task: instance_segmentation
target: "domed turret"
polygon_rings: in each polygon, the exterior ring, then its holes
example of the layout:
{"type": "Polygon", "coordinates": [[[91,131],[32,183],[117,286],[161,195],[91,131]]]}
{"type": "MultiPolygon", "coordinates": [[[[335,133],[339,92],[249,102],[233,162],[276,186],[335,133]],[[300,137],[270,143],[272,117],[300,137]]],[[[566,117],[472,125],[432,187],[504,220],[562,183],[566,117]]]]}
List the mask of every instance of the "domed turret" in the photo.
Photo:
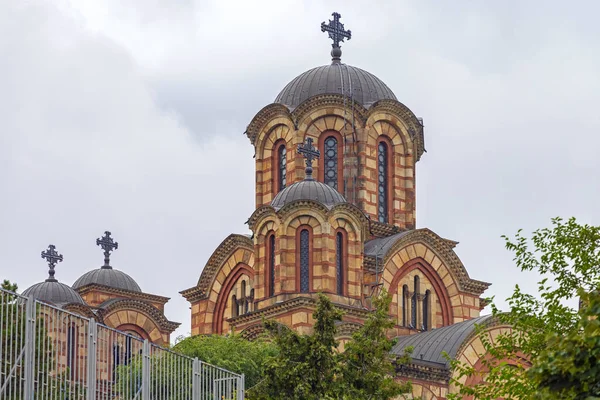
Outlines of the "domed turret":
{"type": "Polygon", "coordinates": [[[57,262],[62,262],[63,256],[55,251],[55,246],[51,244],[46,251],[41,252],[41,256],[48,261],[49,269],[49,277],[43,282],[38,283],[25,290],[22,295],[26,297],[32,297],[37,300],[48,303],[60,306],[71,303],[86,304],[77,292],[67,285],[59,282],[55,277],[55,266],[57,262]]]}
{"type": "Polygon", "coordinates": [[[316,201],[330,208],[337,204],[346,202],[343,196],[336,190],[327,184],[314,180],[312,176],[312,160],[320,156],[320,152],[312,146],[313,138],[307,138],[305,145],[298,145],[298,152],[302,154],[306,159],[306,175],[304,180],[296,183],[284,189],[276,195],[271,204],[275,209],[279,209],[288,204],[294,201],[301,200],[311,200],[316,201]]]}
{"type": "Polygon", "coordinates": [[[359,68],[341,63],[334,60],[332,64],[313,68],[301,74],[288,83],[275,99],[275,103],[279,103],[293,109],[311,97],[324,94],[340,94],[352,99],[367,108],[377,101],[386,99],[397,100],[396,96],[386,84],[374,75],[359,68]]]}
{"type": "Polygon", "coordinates": [[[121,271],[114,269],[110,265],[110,252],[118,248],[118,242],[114,242],[110,232],[106,231],[103,237],[96,240],[96,244],[104,250],[104,265],[100,268],[95,270],[89,271],[76,280],[72,288],[78,289],[88,285],[96,284],[106,286],[113,288],[137,292],[141,292],[141,289],[132,277],[121,271]]]}
{"type": "Polygon", "coordinates": [[[396,96],[387,85],[374,75],[359,68],[340,63],[342,53],[340,42],[351,38],[351,31],[346,31],[340,20],[341,14],[333,13],[333,18],[328,24],[322,23],[320,28],[324,32],[328,32],[329,36],[333,41],[331,54],[332,58],[332,64],[314,68],[304,72],[288,83],[275,99],[275,103],[279,103],[293,109],[311,97],[324,94],[336,94],[348,97],[367,108],[372,104],[380,100],[397,100],[396,96]]]}

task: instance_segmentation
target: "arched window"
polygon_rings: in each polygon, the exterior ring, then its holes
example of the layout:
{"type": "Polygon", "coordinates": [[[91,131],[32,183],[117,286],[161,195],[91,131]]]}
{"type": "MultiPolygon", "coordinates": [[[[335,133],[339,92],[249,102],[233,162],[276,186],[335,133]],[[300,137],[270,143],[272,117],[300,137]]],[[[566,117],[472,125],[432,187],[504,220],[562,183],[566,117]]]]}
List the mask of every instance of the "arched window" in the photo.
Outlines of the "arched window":
{"type": "Polygon", "coordinates": [[[324,183],[332,187],[337,190],[338,188],[338,143],[337,138],[333,136],[330,136],[325,139],[324,144],[324,183]]]}
{"type": "Polygon", "coordinates": [[[430,311],[430,304],[431,294],[429,290],[426,290],[423,300],[423,304],[422,306],[423,312],[422,321],[422,329],[426,331],[430,329],[429,323],[430,311]]]}
{"type": "Polygon", "coordinates": [[[308,229],[302,229],[300,232],[299,243],[300,241],[300,258],[299,262],[300,288],[300,293],[308,293],[310,290],[309,271],[310,273],[310,235],[308,229]]]}
{"type": "Polygon", "coordinates": [[[267,296],[270,297],[274,295],[275,277],[275,238],[274,234],[270,234],[268,238],[268,250],[267,254],[268,260],[268,283],[267,296]]]}
{"type": "Polygon", "coordinates": [[[237,299],[237,296],[234,294],[232,297],[232,317],[236,317],[239,316],[239,307],[237,299]]]}
{"type": "Polygon", "coordinates": [[[343,233],[338,231],[336,235],[336,280],[337,286],[336,291],[338,295],[344,295],[345,278],[346,248],[345,237],[343,233]]]}
{"type": "Polygon", "coordinates": [[[418,305],[418,300],[420,292],[420,281],[418,276],[414,276],[414,291],[412,296],[411,307],[411,328],[418,329],[418,325],[417,317],[418,313],[417,309],[418,305]]]}
{"type": "Polygon", "coordinates": [[[285,188],[287,183],[286,169],[287,167],[287,153],[286,146],[285,142],[279,142],[276,144],[276,148],[275,155],[276,159],[273,164],[275,168],[274,174],[275,184],[275,193],[277,193],[285,188]]]}
{"type": "Polygon", "coordinates": [[[402,290],[402,326],[407,326],[408,322],[408,318],[409,290],[407,285],[403,285],[402,290]]]}
{"type": "Polygon", "coordinates": [[[343,140],[342,136],[336,131],[330,131],[324,133],[319,139],[319,147],[322,155],[319,161],[319,180],[335,189],[341,193],[343,192],[343,180],[342,157],[343,149],[342,151],[343,140]]]}
{"type": "Polygon", "coordinates": [[[381,139],[378,144],[377,155],[378,183],[378,202],[377,206],[378,214],[378,221],[384,223],[388,223],[388,209],[389,195],[388,191],[389,169],[389,151],[388,144],[381,139]]]}

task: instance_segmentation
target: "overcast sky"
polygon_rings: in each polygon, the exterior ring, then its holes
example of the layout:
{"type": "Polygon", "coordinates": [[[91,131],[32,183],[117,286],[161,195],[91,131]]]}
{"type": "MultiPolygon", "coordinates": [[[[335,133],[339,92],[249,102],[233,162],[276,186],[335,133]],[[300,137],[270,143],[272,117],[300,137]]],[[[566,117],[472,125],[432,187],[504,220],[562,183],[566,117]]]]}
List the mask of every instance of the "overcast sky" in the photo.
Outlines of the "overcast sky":
{"type": "Polygon", "coordinates": [[[552,216],[576,217],[582,222],[600,224],[599,148],[600,144],[600,26],[596,23],[600,8],[597,2],[531,1],[359,1],[87,0],[76,1],[0,0],[0,188],[0,277],[16,281],[22,290],[46,278],[47,268],[39,253],[52,242],[64,256],[55,277],[71,285],[79,275],[102,264],[103,257],[94,240],[110,229],[119,245],[111,264],[135,278],[145,292],[172,297],[166,308],[167,317],[183,324],[173,337],[190,332],[189,304],[177,292],[195,285],[214,248],[231,232],[246,233],[245,222],[254,209],[254,150],[243,132],[254,115],[273,100],[286,83],[307,69],[329,63],[330,42],[318,26],[337,10],[353,38],[343,45],[343,62],[365,69],[381,78],[416,115],[424,118],[426,152],[417,166],[417,224],[460,243],[456,249],[472,278],[493,282],[488,294],[504,300],[518,281],[535,291],[534,277],[519,274],[499,235],[548,226],[552,216]]]}

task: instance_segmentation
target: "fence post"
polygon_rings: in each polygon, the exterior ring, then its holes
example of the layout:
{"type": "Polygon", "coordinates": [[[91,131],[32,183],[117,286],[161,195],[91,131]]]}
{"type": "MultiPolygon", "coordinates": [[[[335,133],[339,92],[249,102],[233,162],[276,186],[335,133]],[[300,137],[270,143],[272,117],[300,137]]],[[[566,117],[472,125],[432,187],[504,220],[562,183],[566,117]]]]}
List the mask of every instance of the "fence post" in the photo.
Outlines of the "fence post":
{"type": "Polygon", "coordinates": [[[196,357],[193,361],[192,378],[192,400],[200,400],[200,389],[199,385],[200,381],[201,361],[196,357]]]}
{"type": "Polygon", "coordinates": [[[238,400],[244,400],[245,396],[245,374],[242,374],[240,378],[238,380],[238,400]]]}
{"type": "Polygon", "coordinates": [[[96,400],[97,370],[96,366],[97,348],[97,322],[92,318],[88,318],[88,325],[87,352],[86,366],[87,376],[86,375],[87,385],[86,400],[96,400]]]}
{"type": "Polygon", "coordinates": [[[150,400],[150,342],[146,339],[143,344],[142,355],[142,400],[150,400]]]}
{"type": "Polygon", "coordinates": [[[24,400],[33,400],[35,391],[34,378],[35,341],[36,309],[36,303],[34,298],[31,296],[26,299],[25,314],[25,337],[24,360],[23,367],[24,365],[24,400]]]}

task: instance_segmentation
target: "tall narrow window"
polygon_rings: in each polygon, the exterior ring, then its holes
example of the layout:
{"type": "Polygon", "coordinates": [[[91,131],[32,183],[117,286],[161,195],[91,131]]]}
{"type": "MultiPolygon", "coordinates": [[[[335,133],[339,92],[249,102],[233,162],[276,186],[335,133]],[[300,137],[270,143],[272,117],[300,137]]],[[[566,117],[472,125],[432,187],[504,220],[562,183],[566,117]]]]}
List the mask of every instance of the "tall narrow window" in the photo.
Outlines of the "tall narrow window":
{"type": "Polygon", "coordinates": [[[338,190],[338,142],[337,138],[333,136],[330,136],[325,139],[324,144],[324,183],[338,190]]]}
{"type": "Polygon", "coordinates": [[[271,234],[268,240],[268,265],[269,271],[268,292],[268,296],[274,296],[275,276],[275,235],[271,234]]]}
{"type": "Polygon", "coordinates": [[[277,150],[277,161],[278,159],[277,166],[278,170],[277,177],[277,192],[283,190],[286,186],[286,169],[287,165],[286,152],[286,148],[285,144],[280,144],[277,150]]]}
{"type": "Polygon", "coordinates": [[[408,306],[409,290],[407,285],[403,285],[402,290],[402,326],[407,326],[408,322],[408,306]]]}
{"type": "Polygon", "coordinates": [[[418,312],[417,310],[420,291],[419,277],[415,275],[414,280],[414,291],[412,296],[411,309],[411,327],[415,329],[418,329],[418,323],[417,318],[418,312]]]}
{"type": "Polygon", "coordinates": [[[429,291],[428,289],[425,293],[423,300],[423,307],[422,305],[423,312],[423,316],[422,329],[426,331],[430,329],[429,325],[430,305],[430,300],[431,296],[429,291]]]}
{"type": "Polygon", "coordinates": [[[234,294],[232,297],[232,317],[235,317],[239,316],[239,307],[236,294],[235,296],[234,294]]]}
{"type": "Polygon", "coordinates": [[[345,255],[344,236],[342,232],[338,232],[336,235],[336,271],[337,293],[339,295],[344,295],[344,264],[345,255]]]}
{"type": "Polygon", "coordinates": [[[309,293],[309,280],[310,256],[309,231],[306,229],[302,229],[300,233],[300,292],[305,293],[309,293]]]}
{"type": "Polygon", "coordinates": [[[378,144],[377,160],[378,174],[378,222],[388,223],[388,170],[388,147],[386,143],[381,140],[378,144]]]}

